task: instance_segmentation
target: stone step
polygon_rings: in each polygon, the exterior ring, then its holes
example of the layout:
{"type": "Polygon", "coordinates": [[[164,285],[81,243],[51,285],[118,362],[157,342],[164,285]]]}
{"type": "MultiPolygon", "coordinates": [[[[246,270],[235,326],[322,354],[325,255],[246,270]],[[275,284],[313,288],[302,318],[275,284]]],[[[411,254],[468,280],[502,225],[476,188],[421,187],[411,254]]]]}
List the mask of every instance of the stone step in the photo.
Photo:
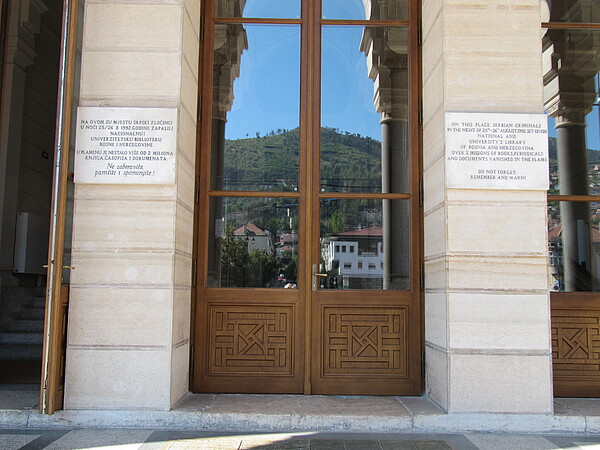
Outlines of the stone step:
{"type": "Polygon", "coordinates": [[[9,361],[32,361],[41,360],[42,356],[42,345],[14,344],[0,344],[0,360],[9,361]]]}
{"type": "Polygon", "coordinates": [[[44,329],[44,320],[28,320],[18,319],[10,322],[9,327],[9,332],[26,332],[43,333],[44,329]]]}
{"type": "Polygon", "coordinates": [[[21,319],[30,320],[44,320],[45,308],[26,306],[22,308],[22,311],[20,317],[21,319]]]}
{"type": "Polygon", "coordinates": [[[38,296],[33,298],[33,307],[40,308],[45,308],[46,302],[46,300],[44,296],[38,296]]]}
{"type": "Polygon", "coordinates": [[[11,332],[7,333],[0,333],[0,344],[27,344],[42,345],[43,341],[43,333],[17,332],[11,332]]]}

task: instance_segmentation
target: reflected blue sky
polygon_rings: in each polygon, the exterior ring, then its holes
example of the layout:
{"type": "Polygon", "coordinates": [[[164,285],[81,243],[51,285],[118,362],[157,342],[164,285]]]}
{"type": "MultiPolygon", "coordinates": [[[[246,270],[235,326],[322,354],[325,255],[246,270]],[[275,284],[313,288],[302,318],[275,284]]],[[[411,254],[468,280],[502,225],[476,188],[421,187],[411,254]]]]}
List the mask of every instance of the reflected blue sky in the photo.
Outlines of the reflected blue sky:
{"type": "Polygon", "coordinates": [[[321,122],[323,126],[335,128],[379,140],[381,134],[380,115],[376,111],[373,101],[374,95],[374,82],[368,77],[366,55],[360,51],[360,46],[364,27],[330,27],[323,27],[322,76],[322,106],[321,110],[322,118],[321,122]]]}
{"type": "MultiPolygon", "coordinates": [[[[301,13],[300,0],[247,0],[244,10],[243,16],[247,18],[300,18],[301,13]]],[[[322,9],[323,18],[330,19],[344,19],[365,20],[365,10],[362,0],[323,0],[322,9]]]]}
{"type": "MultiPolygon", "coordinates": [[[[298,26],[244,25],[248,39],[248,49],[242,53],[240,76],[234,83],[234,102],[227,116],[226,139],[239,139],[253,137],[282,129],[293,129],[299,126],[300,48],[300,30],[298,26]]],[[[380,140],[380,116],[373,105],[374,84],[367,74],[366,55],[359,50],[364,27],[324,27],[323,34],[322,125],[380,140]]]]}
{"type": "Polygon", "coordinates": [[[244,17],[253,18],[300,18],[300,0],[247,0],[243,15],[244,17]]]}
{"type": "Polygon", "coordinates": [[[263,136],[272,130],[297,128],[299,124],[300,48],[300,26],[245,25],[248,41],[248,49],[242,53],[240,76],[234,82],[234,100],[231,111],[227,114],[226,139],[237,139],[253,137],[258,133],[263,136]]]}
{"type": "Polygon", "coordinates": [[[366,18],[364,6],[362,0],[322,0],[322,17],[326,19],[341,19],[364,20],[366,18]]]}

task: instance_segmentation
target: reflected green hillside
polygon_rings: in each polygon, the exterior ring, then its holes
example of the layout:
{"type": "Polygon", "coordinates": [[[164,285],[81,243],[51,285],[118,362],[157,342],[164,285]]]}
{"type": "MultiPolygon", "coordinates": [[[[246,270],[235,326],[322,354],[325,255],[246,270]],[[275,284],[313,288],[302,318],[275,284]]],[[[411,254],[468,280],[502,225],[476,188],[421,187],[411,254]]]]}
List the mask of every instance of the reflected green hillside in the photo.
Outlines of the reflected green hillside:
{"type": "MultiPolygon", "coordinates": [[[[242,190],[293,191],[298,189],[299,159],[299,129],[292,130],[273,130],[265,136],[257,136],[250,138],[225,141],[222,185],[225,189],[242,190]]],[[[322,184],[326,185],[328,190],[340,192],[380,187],[381,163],[380,159],[381,143],[371,138],[329,128],[321,128],[321,166],[322,184]]]]}

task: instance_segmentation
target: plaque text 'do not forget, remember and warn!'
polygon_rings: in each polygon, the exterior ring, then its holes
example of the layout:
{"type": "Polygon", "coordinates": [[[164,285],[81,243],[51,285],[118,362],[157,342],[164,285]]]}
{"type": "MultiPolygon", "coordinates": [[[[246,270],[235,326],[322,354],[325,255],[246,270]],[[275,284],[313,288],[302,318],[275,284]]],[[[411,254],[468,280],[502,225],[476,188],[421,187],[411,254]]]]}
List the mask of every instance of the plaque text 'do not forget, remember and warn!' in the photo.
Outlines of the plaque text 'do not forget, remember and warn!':
{"type": "Polygon", "coordinates": [[[74,177],[75,183],[102,184],[175,184],[176,139],[177,127],[177,108],[130,108],[78,107],[74,177]]]}
{"type": "Polygon", "coordinates": [[[445,155],[446,177],[447,188],[476,189],[548,190],[549,185],[548,144],[547,117],[543,114],[462,113],[446,113],[446,151],[445,155]]]}

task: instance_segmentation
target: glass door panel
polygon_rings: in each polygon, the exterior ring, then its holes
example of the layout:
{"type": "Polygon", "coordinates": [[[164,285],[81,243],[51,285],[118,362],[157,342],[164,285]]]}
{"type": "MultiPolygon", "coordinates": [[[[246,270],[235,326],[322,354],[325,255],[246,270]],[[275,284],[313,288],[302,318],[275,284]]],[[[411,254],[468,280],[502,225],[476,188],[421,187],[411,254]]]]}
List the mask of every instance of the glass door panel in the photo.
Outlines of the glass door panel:
{"type": "Polygon", "coordinates": [[[320,289],[397,290],[406,290],[410,288],[410,205],[408,200],[371,199],[322,199],[321,204],[321,238],[320,273],[327,275],[320,277],[320,289]]]}
{"type": "Polygon", "coordinates": [[[267,25],[216,24],[213,63],[211,190],[273,191],[297,191],[299,180],[300,46],[300,30],[299,26],[267,25]]]}
{"type": "Polygon", "coordinates": [[[399,193],[409,191],[409,169],[410,165],[408,131],[408,33],[406,27],[344,26],[323,26],[322,58],[320,155],[321,181],[320,191],[327,192],[399,193]]]}
{"type": "Polygon", "coordinates": [[[211,202],[211,210],[209,223],[215,227],[209,238],[208,287],[224,287],[297,288],[298,240],[298,203],[296,199],[282,198],[229,197],[212,197],[211,202]]]}

